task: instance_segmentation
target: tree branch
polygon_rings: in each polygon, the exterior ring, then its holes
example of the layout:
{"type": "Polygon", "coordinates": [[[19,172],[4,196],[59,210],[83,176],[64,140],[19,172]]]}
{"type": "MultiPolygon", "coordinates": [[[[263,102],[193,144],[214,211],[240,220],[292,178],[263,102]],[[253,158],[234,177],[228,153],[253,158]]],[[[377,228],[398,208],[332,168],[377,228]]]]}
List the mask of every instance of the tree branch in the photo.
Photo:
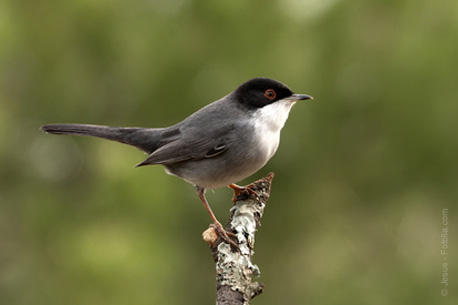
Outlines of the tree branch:
{"type": "Polygon", "coordinates": [[[210,246],[211,251],[216,264],[216,305],[248,305],[251,299],[263,292],[264,285],[259,282],[251,282],[252,275],[259,276],[260,272],[259,268],[251,262],[251,258],[254,253],[255,233],[262,217],[266,203],[270,195],[270,187],[274,175],[271,173],[265,177],[243,188],[252,190],[251,192],[245,191],[238,195],[230,211],[231,213],[229,220],[226,226],[227,231],[233,233],[237,237],[239,249],[235,249],[228,244],[221,240],[212,226],[203,233],[203,238],[210,246]]]}

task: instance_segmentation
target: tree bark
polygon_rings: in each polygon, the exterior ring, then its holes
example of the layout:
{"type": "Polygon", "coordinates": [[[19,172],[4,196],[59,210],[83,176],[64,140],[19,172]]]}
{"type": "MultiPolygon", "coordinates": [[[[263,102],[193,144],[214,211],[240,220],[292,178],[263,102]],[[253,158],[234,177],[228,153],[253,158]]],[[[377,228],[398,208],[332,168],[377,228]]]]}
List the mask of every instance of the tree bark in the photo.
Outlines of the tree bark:
{"type": "Polygon", "coordinates": [[[270,195],[270,187],[274,175],[270,172],[267,176],[244,187],[242,192],[235,198],[234,203],[230,211],[230,217],[225,229],[236,236],[238,249],[225,242],[217,235],[216,230],[211,227],[203,233],[203,238],[210,246],[213,258],[216,264],[216,305],[246,305],[250,304],[251,299],[263,292],[264,285],[259,282],[251,282],[252,276],[259,276],[260,272],[259,267],[252,263],[251,259],[254,253],[255,233],[260,225],[260,220],[263,214],[266,203],[270,195]]]}

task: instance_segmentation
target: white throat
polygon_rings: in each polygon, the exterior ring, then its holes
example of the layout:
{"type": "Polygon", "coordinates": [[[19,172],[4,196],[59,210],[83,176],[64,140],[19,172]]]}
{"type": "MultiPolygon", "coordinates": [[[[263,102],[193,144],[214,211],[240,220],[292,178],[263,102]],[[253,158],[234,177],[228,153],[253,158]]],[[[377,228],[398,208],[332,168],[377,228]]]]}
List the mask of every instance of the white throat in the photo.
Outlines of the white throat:
{"type": "Polygon", "coordinates": [[[288,117],[290,111],[295,101],[287,100],[281,100],[260,108],[256,111],[253,118],[256,136],[258,143],[265,154],[266,162],[274,155],[278,147],[280,139],[280,132],[284,125],[288,117]]]}
{"type": "Polygon", "coordinates": [[[257,110],[254,115],[255,124],[257,125],[266,131],[268,130],[272,132],[280,132],[284,125],[288,117],[290,111],[295,101],[287,100],[281,100],[263,107],[257,110]]]}

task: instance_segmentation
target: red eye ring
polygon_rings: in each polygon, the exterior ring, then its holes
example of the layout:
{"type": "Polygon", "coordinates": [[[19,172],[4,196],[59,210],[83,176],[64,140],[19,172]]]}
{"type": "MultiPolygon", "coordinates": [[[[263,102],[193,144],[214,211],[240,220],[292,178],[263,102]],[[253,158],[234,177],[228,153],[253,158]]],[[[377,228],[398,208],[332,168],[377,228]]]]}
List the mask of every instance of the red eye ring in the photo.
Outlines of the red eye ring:
{"type": "Polygon", "coordinates": [[[264,95],[267,99],[272,100],[274,100],[276,97],[276,93],[273,89],[269,89],[265,91],[264,95]]]}

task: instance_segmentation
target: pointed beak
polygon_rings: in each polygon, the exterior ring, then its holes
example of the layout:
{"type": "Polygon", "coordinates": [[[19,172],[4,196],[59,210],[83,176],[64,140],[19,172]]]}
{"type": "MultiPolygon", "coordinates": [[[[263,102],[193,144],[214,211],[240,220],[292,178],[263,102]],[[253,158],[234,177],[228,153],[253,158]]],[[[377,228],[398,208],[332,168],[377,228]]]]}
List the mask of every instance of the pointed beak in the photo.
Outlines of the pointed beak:
{"type": "Polygon", "coordinates": [[[291,96],[286,98],[288,100],[296,101],[305,100],[313,99],[313,97],[309,95],[303,94],[292,94],[291,96]]]}

